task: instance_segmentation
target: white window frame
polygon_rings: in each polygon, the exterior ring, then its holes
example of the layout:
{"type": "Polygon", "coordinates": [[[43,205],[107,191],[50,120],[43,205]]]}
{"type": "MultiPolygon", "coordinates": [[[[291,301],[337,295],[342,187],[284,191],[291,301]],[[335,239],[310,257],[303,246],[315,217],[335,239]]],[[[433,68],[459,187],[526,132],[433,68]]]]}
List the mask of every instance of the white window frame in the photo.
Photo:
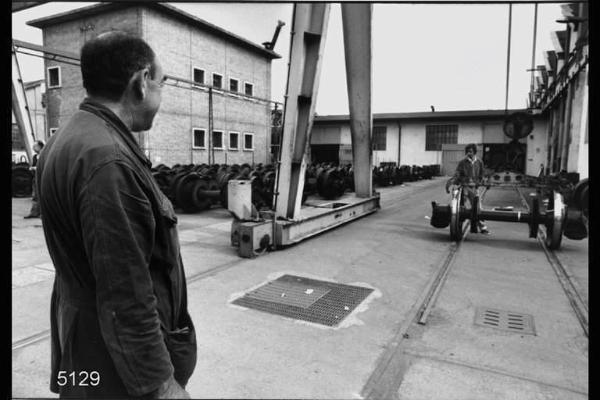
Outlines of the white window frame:
{"type": "Polygon", "coordinates": [[[228,150],[232,150],[239,151],[240,149],[240,132],[238,131],[229,131],[228,136],[228,150]],[[237,147],[231,147],[231,135],[233,134],[237,135],[237,147]]]}
{"type": "Polygon", "coordinates": [[[220,90],[224,89],[223,86],[224,76],[221,74],[214,72],[213,72],[211,76],[211,87],[218,90],[220,89],[220,90]],[[217,75],[221,77],[221,87],[218,87],[214,86],[214,76],[217,75]]]}
{"type": "Polygon", "coordinates": [[[244,132],[243,137],[243,144],[242,149],[245,151],[254,151],[255,147],[254,146],[254,133],[248,132],[244,132]],[[251,136],[252,138],[252,148],[246,148],[246,136],[251,136]]]}
{"type": "Polygon", "coordinates": [[[254,96],[255,95],[254,88],[254,84],[251,82],[244,81],[244,89],[243,94],[247,96],[254,96]],[[246,91],[246,85],[250,85],[252,88],[252,94],[250,95],[247,94],[246,91]]]}
{"type": "Polygon", "coordinates": [[[205,85],[206,83],[206,70],[195,66],[192,66],[191,75],[191,81],[196,85],[205,85]],[[194,77],[195,70],[198,70],[203,72],[203,82],[201,83],[195,82],[194,77]]]}
{"type": "Polygon", "coordinates": [[[52,66],[47,68],[47,88],[49,89],[62,87],[62,78],[61,67],[59,66],[52,66]],[[50,70],[53,69],[57,69],[58,71],[58,85],[51,85],[50,78],[50,70]]]}
{"type": "Polygon", "coordinates": [[[49,128],[49,136],[51,137],[55,134],[58,129],[59,128],[54,127],[53,128],[49,128]]]}
{"type": "Polygon", "coordinates": [[[192,148],[195,149],[199,149],[204,150],[206,149],[207,141],[207,137],[206,132],[207,134],[207,129],[199,127],[193,127],[192,130],[192,148]],[[196,146],[195,143],[195,131],[203,131],[204,133],[204,146],[196,146]]]}
{"type": "Polygon", "coordinates": [[[238,78],[230,77],[229,78],[228,86],[227,90],[234,93],[240,93],[240,81],[238,78]],[[236,81],[238,86],[238,88],[235,92],[231,90],[231,82],[232,80],[236,81]]]}
{"type": "Polygon", "coordinates": [[[224,144],[225,146],[224,139],[224,131],[222,130],[217,129],[212,131],[213,137],[211,137],[211,141],[212,147],[214,150],[223,150],[225,149],[224,144]],[[215,147],[214,142],[214,134],[220,132],[221,134],[221,147],[215,147]]]}

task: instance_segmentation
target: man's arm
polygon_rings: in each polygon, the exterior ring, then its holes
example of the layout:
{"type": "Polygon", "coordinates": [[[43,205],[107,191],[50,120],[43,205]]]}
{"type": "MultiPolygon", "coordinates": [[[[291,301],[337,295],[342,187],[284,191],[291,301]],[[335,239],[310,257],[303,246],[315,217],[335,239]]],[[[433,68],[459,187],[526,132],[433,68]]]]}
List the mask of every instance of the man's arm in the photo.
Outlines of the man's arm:
{"type": "Polygon", "coordinates": [[[461,159],[458,164],[454,173],[452,177],[447,181],[446,186],[446,192],[449,193],[450,191],[450,187],[458,183],[460,179],[461,175],[463,161],[461,159]]]}
{"type": "Polygon", "coordinates": [[[130,395],[137,396],[159,391],[164,384],[171,381],[174,370],[161,332],[157,309],[157,303],[149,270],[149,264],[154,244],[155,221],[150,203],[135,173],[125,164],[112,161],[95,171],[80,193],[79,204],[82,231],[86,253],[96,281],[96,300],[100,327],[106,345],[117,371],[130,395]]]}

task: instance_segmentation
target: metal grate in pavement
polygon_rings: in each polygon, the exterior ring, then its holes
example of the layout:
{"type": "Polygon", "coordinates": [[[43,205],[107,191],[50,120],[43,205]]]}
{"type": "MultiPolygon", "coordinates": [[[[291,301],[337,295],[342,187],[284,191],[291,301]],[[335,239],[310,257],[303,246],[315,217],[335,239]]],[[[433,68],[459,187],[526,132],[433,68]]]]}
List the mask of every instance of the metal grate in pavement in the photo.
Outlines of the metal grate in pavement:
{"type": "Polygon", "coordinates": [[[320,324],[328,326],[336,326],[356,308],[374,289],[335,283],[291,275],[284,275],[232,301],[236,305],[286,317],[320,324]]]}
{"type": "Polygon", "coordinates": [[[489,308],[478,307],[476,311],[475,320],[475,324],[477,325],[494,328],[510,332],[535,335],[535,330],[533,316],[528,314],[489,308]]]}

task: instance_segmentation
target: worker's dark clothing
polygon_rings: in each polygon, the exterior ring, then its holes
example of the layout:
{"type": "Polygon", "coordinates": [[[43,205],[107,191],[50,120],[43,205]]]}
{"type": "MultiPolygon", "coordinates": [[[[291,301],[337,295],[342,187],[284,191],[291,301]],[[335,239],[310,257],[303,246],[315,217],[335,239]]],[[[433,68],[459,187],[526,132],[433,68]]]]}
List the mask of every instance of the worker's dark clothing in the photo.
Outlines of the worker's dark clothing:
{"type": "Polygon", "coordinates": [[[186,384],[196,364],[195,331],[187,309],[186,285],[176,228],[177,220],[171,203],[162,193],[151,175],[150,162],[141,151],[131,132],[115,114],[106,107],[86,100],[60,131],[49,140],[38,162],[37,175],[45,238],[56,272],[51,304],[51,390],[63,397],[90,397],[119,398],[146,395],[154,391],[173,374],[182,386],[186,384]],[[79,386],[83,372],[99,371],[100,385],[79,386]],[[68,383],[63,386],[58,385],[60,371],[65,371],[68,383]],[[69,374],[75,371],[76,386],[69,374]]]}
{"type": "Polygon", "coordinates": [[[36,182],[36,176],[35,169],[37,164],[38,158],[38,154],[34,154],[32,158],[32,162],[31,167],[33,169],[32,188],[32,203],[29,214],[24,218],[40,218],[40,209],[37,192],[38,192],[36,182]]]}
{"type": "MultiPolygon", "coordinates": [[[[463,187],[463,195],[461,203],[467,200],[471,206],[472,205],[476,196],[479,196],[479,191],[478,186],[482,184],[484,176],[484,164],[479,158],[475,157],[472,159],[466,157],[458,163],[455,173],[447,182],[447,189],[451,184],[460,185],[463,187]]],[[[488,232],[482,220],[478,220],[478,228],[483,232],[488,232]]]]}
{"type": "Polygon", "coordinates": [[[484,167],[483,163],[480,159],[475,157],[472,161],[467,157],[466,157],[458,163],[456,170],[451,180],[452,184],[461,185],[478,185],[482,182],[484,175],[484,167]]]}

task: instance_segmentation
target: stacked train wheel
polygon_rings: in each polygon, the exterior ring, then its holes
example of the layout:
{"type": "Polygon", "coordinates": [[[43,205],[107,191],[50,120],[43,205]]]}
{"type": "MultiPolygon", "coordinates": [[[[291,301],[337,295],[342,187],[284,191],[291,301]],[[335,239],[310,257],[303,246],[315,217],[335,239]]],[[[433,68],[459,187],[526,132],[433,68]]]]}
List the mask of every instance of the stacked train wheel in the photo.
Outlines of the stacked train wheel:
{"type": "MultiPolygon", "coordinates": [[[[274,205],[276,178],[276,170],[274,165],[224,164],[176,164],[170,168],[162,164],[152,168],[152,174],[160,190],[173,202],[174,206],[187,213],[201,212],[215,206],[227,208],[228,184],[229,180],[250,180],[252,184],[252,202],[257,210],[271,209],[274,205]]],[[[332,200],[340,197],[347,191],[354,192],[354,177],[352,164],[319,163],[306,165],[302,203],[311,195],[317,195],[326,200],[332,200]]],[[[439,166],[396,166],[389,163],[373,170],[374,185],[386,186],[402,184],[403,182],[429,178],[436,175],[434,171],[439,171],[439,166]]]]}

